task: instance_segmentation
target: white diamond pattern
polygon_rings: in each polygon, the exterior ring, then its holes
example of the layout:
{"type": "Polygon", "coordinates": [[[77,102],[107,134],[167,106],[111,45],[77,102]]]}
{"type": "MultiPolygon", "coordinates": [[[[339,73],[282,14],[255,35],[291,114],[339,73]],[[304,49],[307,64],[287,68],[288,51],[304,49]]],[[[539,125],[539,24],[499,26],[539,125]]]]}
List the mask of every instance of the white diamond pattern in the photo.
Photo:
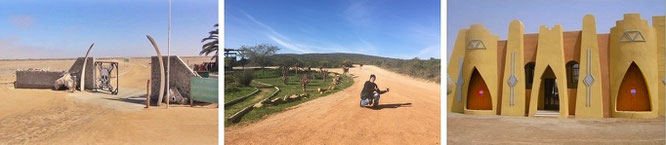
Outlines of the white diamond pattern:
{"type": "Polygon", "coordinates": [[[517,79],[514,75],[511,75],[508,81],[508,83],[510,87],[514,87],[516,84],[518,80],[517,79]]]}
{"type": "Polygon", "coordinates": [[[589,87],[590,86],[594,83],[594,79],[595,80],[593,76],[588,74],[584,79],[584,81],[585,85],[589,87]]]}

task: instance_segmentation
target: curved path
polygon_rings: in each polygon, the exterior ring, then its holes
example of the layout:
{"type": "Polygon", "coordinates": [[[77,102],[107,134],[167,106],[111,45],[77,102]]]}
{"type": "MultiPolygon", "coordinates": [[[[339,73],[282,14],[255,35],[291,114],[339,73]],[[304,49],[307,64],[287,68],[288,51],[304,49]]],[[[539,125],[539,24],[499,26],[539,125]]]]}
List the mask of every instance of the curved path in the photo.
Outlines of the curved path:
{"type": "MultiPolygon", "coordinates": [[[[262,120],[248,125],[239,125],[225,128],[225,144],[232,144],[372,144],[440,144],[440,85],[412,78],[407,76],[384,70],[374,66],[365,65],[361,70],[358,66],[351,68],[350,73],[359,77],[354,78],[355,82],[352,86],[342,91],[292,107],[283,112],[268,116],[262,120]],[[377,78],[376,82],[381,89],[390,88],[390,92],[383,94],[380,103],[381,107],[377,110],[359,107],[359,96],[363,83],[368,79],[370,74],[375,74],[377,78]]],[[[334,69],[335,72],[341,72],[341,69],[334,69]]]]}

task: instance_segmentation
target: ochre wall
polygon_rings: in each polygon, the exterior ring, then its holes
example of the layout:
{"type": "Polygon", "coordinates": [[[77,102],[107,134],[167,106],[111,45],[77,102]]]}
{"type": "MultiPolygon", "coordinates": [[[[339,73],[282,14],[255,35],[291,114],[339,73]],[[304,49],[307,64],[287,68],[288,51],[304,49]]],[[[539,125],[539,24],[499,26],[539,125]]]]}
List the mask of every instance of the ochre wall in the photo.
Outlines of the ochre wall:
{"type": "Polygon", "coordinates": [[[471,26],[466,35],[466,45],[471,45],[468,43],[472,40],[481,40],[486,48],[484,49],[465,49],[465,59],[463,63],[463,75],[465,82],[462,89],[463,95],[463,102],[467,102],[469,82],[472,71],[476,68],[487,85],[492,102],[492,110],[473,110],[469,109],[465,106],[464,114],[482,114],[493,115],[497,114],[498,100],[498,88],[497,84],[498,80],[497,54],[498,55],[497,45],[499,37],[495,35],[490,34],[489,30],[484,28],[481,24],[471,25],[471,26]]]}
{"type": "MultiPolygon", "coordinates": [[[[464,56],[466,44],[466,36],[468,29],[461,29],[458,33],[452,54],[451,55],[451,59],[448,64],[447,73],[451,79],[455,83],[460,79],[459,76],[460,59],[464,60],[464,56]]],[[[462,97],[459,101],[457,95],[462,95],[461,89],[456,84],[452,88],[454,91],[450,94],[447,95],[447,110],[450,112],[454,112],[463,113],[464,111],[462,97]]]]}
{"type": "Polygon", "coordinates": [[[579,72],[577,89],[570,93],[571,95],[575,95],[576,102],[570,106],[575,106],[575,118],[603,118],[603,108],[601,78],[601,70],[598,45],[596,30],[596,23],[593,15],[587,15],[583,17],[582,33],[581,40],[578,52],[579,56],[579,72]],[[590,86],[586,86],[584,79],[589,76],[592,80],[590,86]]]}
{"type": "Polygon", "coordinates": [[[503,73],[505,69],[504,67],[504,63],[505,55],[507,47],[507,40],[503,40],[505,41],[498,41],[497,44],[497,52],[498,50],[497,57],[497,70],[498,68],[497,74],[498,78],[497,83],[498,94],[497,99],[498,101],[497,106],[496,115],[501,115],[502,104],[501,102],[502,98],[503,84],[502,86],[503,73]]]}
{"type": "Polygon", "coordinates": [[[610,35],[610,61],[610,75],[611,112],[612,117],[633,118],[653,118],[657,117],[659,105],[658,88],[658,82],[657,45],[656,36],[654,28],[648,25],[646,20],[642,20],[639,14],[625,14],[624,19],[616,22],[616,26],[611,28],[610,35]],[[617,111],[616,107],[619,90],[624,77],[629,67],[632,62],[635,62],[638,67],[642,72],[645,79],[646,84],[652,109],[648,112],[638,111],[617,111]],[[624,32],[630,30],[635,30],[640,31],[645,39],[645,42],[621,42],[620,39],[624,32]]]}
{"type": "Polygon", "coordinates": [[[608,34],[599,34],[597,35],[599,51],[599,56],[601,64],[600,65],[601,73],[601,77],[599,80],[600,84],[601,82],[602,90],[603,116],[606,117],[610,117],[610,112],[611,108],[610,101],[610,86],[609,82],[610,78],[609,67],[610,69],[609,62],[609,49],[608,49],[610,44],[609,39],[610,35],[608,34]]]}
{"type": "Polygon", "coordinates": [[[512,116],[524,116],[526,113],[525,83],[524,56],[523,58],[524,46],[524,27],[523,23],[517,20],[513,20],[509,25],[509,34],[506,46],[506,52],[504,56],[503,65],[499,68],[503,68],[503,72],[500,85],[502,90],[500,95],[501,99],[501,115],[512,116]],[[511,88],[508,82],[509,78],[513,75],[517,80],[517,82],[513,88],[511,88]],[[513,105],[510,101],[512,89],[513,90],[513,105]]]}
{"type": "Polygon", "coordinates": [[[651,25],[655,28],[656,32],[658,55],[659,55],[658,59],[659,71],[660,84],[659,91],[659,100],[663,100],[659,102],[659,113],[657,113],[661,116],[665,115],[664,101],[666,94],[665,95],[666,83],[666,71],[665,73],[666,65],[665,59],[666,55],[666,48],[664,44],[665,39],[664,35],[665,27],[665,20],[666,20],[664,16],[653,16],[652,19],[653,24],[651,25]]]}
{"type": "MultiPolygon", "coordinates": [[[[616,112],[614,104],[621,81],[618,77],[622,77],[631,62],[635,57],[644,63],[638,64],[645,77],[652,96],[658,96],[651,100],[657,115],[664,116],[664,102],[666,83],[666,69],[666,48],[664,48],[664,16],[654,16],[651,28],[645,20],[640,20],[639,14],[625,14],[625,20],[617,21],[617,26],[611,29],[612,34],[596,34],[596,27],[594,16],[586,15],[583,19],[583,31],[573,31],[561,32],[562,63],[565,64],[570,61],[575,61],[580,64],[580,68],[577,88],[567,88],[566,77],[566,70],[563,77],[558,75],[558,84],[558,88],[566,88],[568,107],[566,107],[569,115],[573,115],[579,118],[624,117],[653,118],[651,113],[616,112]],[[587,89],[583,82],[584,78],[587,74],[587,48],[597,48],[591,50],[591,72],[594,77],[594,82],[591,88],[591,106],[585,109],[585,101],[587,93],[587,89]],[[619,38],[625,30],[636,30],[638,27],[649,42],[628,42],[620,43],[619,38]],[[630,48],[644,48],[639,51],[626,51],[630,48]],[[622,56],[618,60],[618,55],[622,56]]],[[[518,86],[525,83],[524,65],[530,62],[540,63],[537,59],[537,47],[541,47],[539,39],[543,33],[523,34],[524,25],[520,24],[522,39],[522,56],[517,55],[516,60],[515,73],[523,76],[517,76],[519,81],[515,91],[515,95],[524,97],[515,97],[515,107],[509,106],[509,88],[507,81],[509,77],[511,64],[511,50],[521,47],[512,36],[512,27],[521,21],[515,20],[509,25],[510,30],[508,40],[496,41],[495,45],[489,44],[488,40],[497,38],[497,36],[491,35],[480,25],[474,25],[469,29],[461,29],[458,34],[447,70],[448,74],[453,82],[457,82],[459,74],[459,63],[458,59],[467,56],[492,56],[484,59],[495,60],[496,65],[495,72],[497,76],[492,76],[495,83],[491,84],[484,74],[481,74],[490,87],[495,87],[496,91],[490,91],[498,95],[492,95],[494,111],[479,114],[494,114],[521,116],[518,108],[524,108],[523,115],[529,115],[532,106],[539,106],[530,104],[543,94],[532,90],[538,89],[541,84],[536,84],[541,74],[535,68],[533,89],[518,86]],[[472,37],[468,35],[474,33],[478,37],[483,37],[487,50],[482,52],[496,51],[495,56],[483,53],[467,54],[465,52],[480,51],[482,50],[466,50],[467,44],[472,37]],[[473,33],[469,30],[473,28],[478,28],[473,33]],[[489,50],[495,46],[495,50],[489,50]]],[[[468,61],[475,60],[474,66],[480,65],[479,59],[464,59],[464,70],[468,71],[463,77],[464,83],[462,87],[455,85],[453,93],[449,94],[447,108],[449,112],[461,112],[474,113],[474,111],[464,111],[464,100],[457,101],[457,96],[460,92],[461,98],[465,99],[466,87],[470,78],[469,74],[472,67],[468,61]]],[[[482,67],[486,70],[493,67],[482,67]]]]}
{"type": "Polygon", "coordinates": [[[537,90],[541,90],[542,81],[541,79],[547,67],[550,67],[556,77],[556,81],[559,91],[560,118],[567,118],[569,114],[569,100],[568,91],[565,91],[567,87],[566,78],[566,73],[564,52],[563,45],[563,33],[560,25],[556,25],[550,30],[545,26],[540,27],[538,44],[535,69],[534,74],[534,80],[532,86],[532,92],[530,101],[531,101],[529,109],[529,116],[534,116],[537,110],[537,103],[539,99],[536,99],[541,95],[536,93],[542,91],[534,91],[537,90]]]}

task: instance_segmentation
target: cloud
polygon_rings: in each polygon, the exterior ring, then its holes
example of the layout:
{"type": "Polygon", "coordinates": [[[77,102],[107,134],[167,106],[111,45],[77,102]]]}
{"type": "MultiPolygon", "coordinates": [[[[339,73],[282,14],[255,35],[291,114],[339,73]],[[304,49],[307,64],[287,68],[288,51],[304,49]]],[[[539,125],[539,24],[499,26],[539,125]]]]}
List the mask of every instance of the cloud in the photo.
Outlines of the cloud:
{"type": "Polygon", "coordinates": [[[1,38],[0,36],[0,52],[3,52],[3,54],[12,54],[10,55],[0,55],[0,59],[8,59],[31,58],[47,58],[47,56],[53,57],[54,56],[63,56],[64,52],[60,51],[56,51],[54,52],[47,49],[40,47],[28,46],[17,44],[20,40],[19,38],[15,37],[9,37],[1,38]]]}
{"type": "Polygon", "coordinates": [[[430,45],[432,46],[428,46],[420,50],[415,57],[418,57],[422,59],[426,59],[432,57],[438,58],[441,53],[437,50],[440,50],[440,45],[430,45]]]}
{"type": "MultiPolygon", "coordinates": [[[[259,26],[265,30],[264,34],[271,40],[280,45],[290,50],[300,53],[326,52],[356,53],[369,54],[376,54],[376,48],[374,45],[363,39],[359,38],[359,43],[349,45],[356,49],[350,49],[347,47],[338,45],[337,43],[326,42],[315,40],[318,45],[310,45],[310,44],[293,40],[286,36],[278,32],[270,26],[258,20],[251,15],[241,10],[242,13],[253,23],[259,26]]],[[[308,29],[303,29],[302,27],[301,31],[313,33],[308,29]]]]}
{"type": "Polygon", "coordinates": [[[20,29],[27,29],[31,28],[35,20],[34,21],[33,17],[24,15],[16,15],[18,16],[13,16],[9,18],[9,21],[16,27],[20,29]]]}
{"type": "Polygon", "coordinates": [[[244,11],[241,10],[242,13],[250,20],[254,23],[261,26],[266,29],[273,35],[274,35],[283,39],[286,39],[286,37],[276,31],[271,27],[255,19],[255,18],[244,11]]]}
{"type": "Polygon", "coordinates": [[[360,0],[354,0],[344,11],[344,18],[353,24],[367,25],[371,24],[373,16],[374,15],[372,9],[371,10],[369,6],[368,8],[368,1],[360,0]]]}
{"type": "Polygon", "coordinates": [[[266,34],[270,39],[283,46],[289,49],[303,53],[309,53],[312,51],[310,50],[302,47],[298,44],[293,44],[280,39],[270,34],[266,34]]]}

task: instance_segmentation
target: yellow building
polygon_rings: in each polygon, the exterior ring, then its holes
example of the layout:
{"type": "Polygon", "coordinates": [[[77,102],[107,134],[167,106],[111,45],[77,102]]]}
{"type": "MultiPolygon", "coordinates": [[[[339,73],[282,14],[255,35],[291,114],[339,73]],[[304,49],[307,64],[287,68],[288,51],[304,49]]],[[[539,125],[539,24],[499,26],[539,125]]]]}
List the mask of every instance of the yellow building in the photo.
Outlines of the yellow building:
{"type": "Polygon", "coordinates": [[[625,14],[623,20],[617,21],[615,27],[611,28],[610,34],[597,34],[595,18],[591,15],[584,16],[582,20],[582,29],[577,31],[563,31],[559,24],[552,27],[541,26],[538,34],[525,34],[522,22],[515,20],[510,23],[507,40],[501,40],[481,25],[471,25],[469,29],[461,29],[456,39],[447,72],[450,78],[456,84],[451,87],[454,91],[448,95],[447,111],[469,114],[491,114],[513,116],[549,116],[585,118],[619,117],[634,118],[654,118],[664,115],[664,91],[666,87],[666,58],[666,49],[664,45],[665,16],[654,16],[652,26],[648,25],[647,21],[640,18],[640,14],[625,14]]]}

